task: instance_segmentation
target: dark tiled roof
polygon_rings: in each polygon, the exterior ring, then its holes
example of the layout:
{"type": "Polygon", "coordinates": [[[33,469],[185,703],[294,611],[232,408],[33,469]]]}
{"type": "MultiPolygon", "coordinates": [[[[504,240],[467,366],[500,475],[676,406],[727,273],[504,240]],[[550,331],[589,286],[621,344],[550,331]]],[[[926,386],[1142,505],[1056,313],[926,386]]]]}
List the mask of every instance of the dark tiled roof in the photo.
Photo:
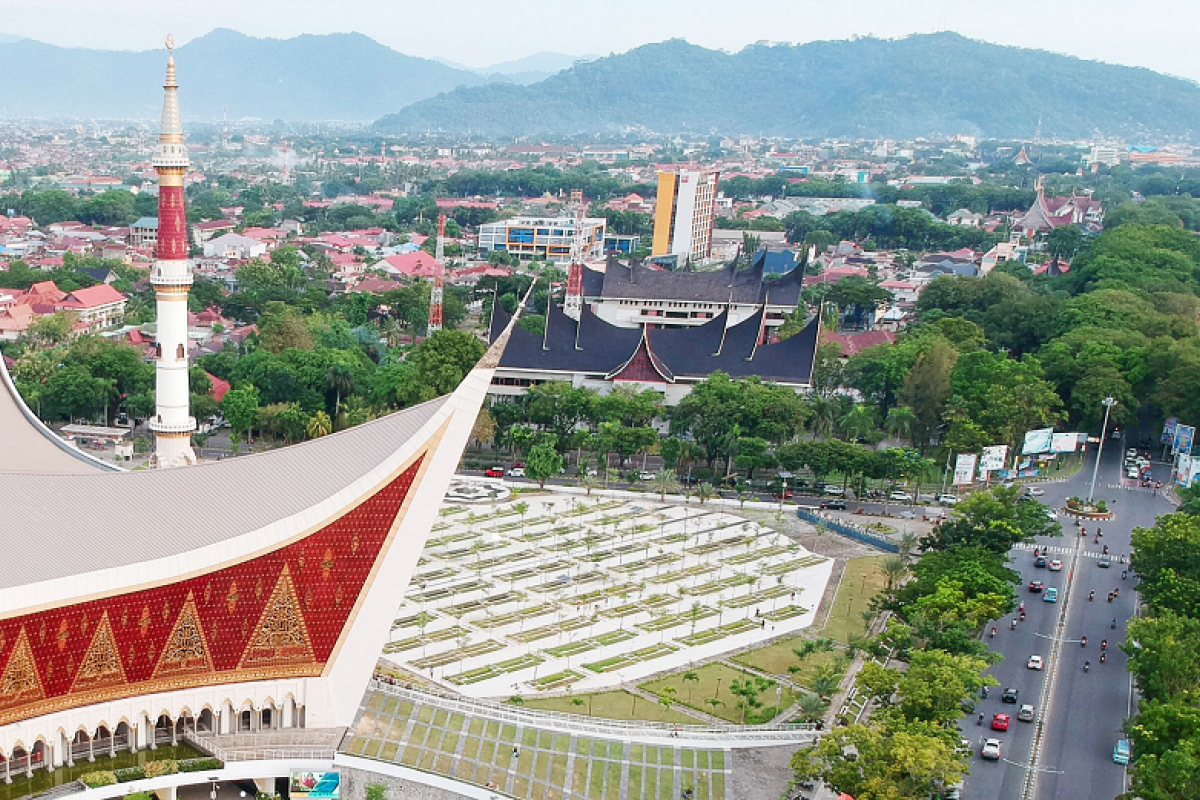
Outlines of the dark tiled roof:
{"type": "Polygon", "coordinates": [[[774,303],[793,305],[798,302],[803,270],[794,269],[773,280],[764,280],[765,252],[756,257],[751,267],[734,273],[730,268],[714,271],[692,272],[654,270],[633,262],[627,267],[613,259],[609,260],[601,282],[596,280],[591,270],[585,271],[584,294],[588,296],[609,299],[651,299],[704,302],[762,303],[769,292],[774,303]]]}

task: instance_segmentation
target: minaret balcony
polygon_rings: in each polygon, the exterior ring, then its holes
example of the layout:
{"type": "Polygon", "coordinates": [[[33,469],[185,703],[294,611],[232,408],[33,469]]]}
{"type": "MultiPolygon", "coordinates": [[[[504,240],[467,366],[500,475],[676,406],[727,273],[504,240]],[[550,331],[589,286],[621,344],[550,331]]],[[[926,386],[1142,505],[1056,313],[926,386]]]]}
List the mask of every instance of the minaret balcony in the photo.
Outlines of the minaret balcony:
{"type": "Polygon", "coordinates": [[[179,434],[193,432],[196,428],[196,421],[194,417],[188,417],[184,422],[165,422],[156,417],[151,419],[148,425],[151,431],[155,433],[164,433],[168,434],[173,433],[179,434]]]}
{"type": "Polygon", "coordinates": [[[152,272],[150,277],[150,281],[153,286],[191,286],[193,283],[193,277],[190,271],[182,272],[173,271],[169,272],[161,270],[156,266],[152,272]]]}

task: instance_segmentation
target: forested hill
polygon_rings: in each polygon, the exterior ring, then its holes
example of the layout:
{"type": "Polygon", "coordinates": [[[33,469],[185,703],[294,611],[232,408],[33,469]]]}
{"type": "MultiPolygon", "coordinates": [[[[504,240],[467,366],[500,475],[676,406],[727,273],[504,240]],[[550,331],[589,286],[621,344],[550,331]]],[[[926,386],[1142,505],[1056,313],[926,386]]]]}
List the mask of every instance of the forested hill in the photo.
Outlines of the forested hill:
{"type": "MultiPolygon", "coordinates": [[[[179,48],[176,53],[184,119],[218,120],[251,117],[269,121],[279,118],[289,121],[370,121],[389,111],[460,86],[486,83],[486,78],[469,71],[398,53],[361,34],[306,35],[284,40],[255,38],[220,28],[179,48]]],[[[138,119],[156,120],[161,108],[166,51],[133,52],[58,47],[27,39],[0,42],[0,74],[6,76],[0,98],[0,116],[15,117],[138,119]]]]}
{"type": "Polygon", "coordinates": [[[461,88],[414,104],[378,121],[378,129],[389,132],[440,130],[496,136],[574,134],[642,129],[658,132],[741,133],[789,136],[905,137],[961,133],[1001,137],[1032,137],[1041,119],[1043,137],[1080,138],[1104,133],[1132,138],[1200,133],[1200,85],[1143,69],[1117,66],[1039,51],[990,44],[942,32],[897,40],[863,39],[791,45],[753,45],[733,55],[673,40],[581,64],[528,87],[499,84],[461,88]]]}

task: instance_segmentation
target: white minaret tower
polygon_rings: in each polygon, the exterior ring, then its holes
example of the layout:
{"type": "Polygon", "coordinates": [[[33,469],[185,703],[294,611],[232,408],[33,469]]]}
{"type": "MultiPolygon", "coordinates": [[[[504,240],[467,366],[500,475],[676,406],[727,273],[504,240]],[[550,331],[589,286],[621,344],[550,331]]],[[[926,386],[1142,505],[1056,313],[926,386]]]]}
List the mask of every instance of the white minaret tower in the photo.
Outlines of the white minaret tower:
{"type": "Polygon", "coordinates": [[[150,279],[156,294],[157,331],[156,354],[156,414],[149,424],[157,442],[151,464],[160,468],[183,466],[197,462],[189,440],[197,425],[190,412],[187,324],[187,303],[192,277],[188,256],[188,242],[184,192],[184,176],[190,164],[184,144],[173,57],[174,37],[167,36],[166,46],[171,53],[167,63],[164,99],[159,140],[152,162],[157,172],[159,185],[157,258],[150,279]]]}

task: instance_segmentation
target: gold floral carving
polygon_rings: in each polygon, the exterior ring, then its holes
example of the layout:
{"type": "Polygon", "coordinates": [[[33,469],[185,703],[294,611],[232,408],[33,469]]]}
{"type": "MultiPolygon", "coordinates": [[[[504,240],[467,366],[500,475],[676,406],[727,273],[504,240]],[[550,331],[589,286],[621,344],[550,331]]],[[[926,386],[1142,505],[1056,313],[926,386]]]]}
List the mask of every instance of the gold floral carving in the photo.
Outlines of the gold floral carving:
{"type": "Polygon", "coordinates": [[[335,589],[334,599],[335,603],[335,607],[340,607],[343,597],[343,590],[341,584],[338,584],[335,589]]]}
{"type": "Polygon", "coordinates": [[[236,610],[236,606],[239,599],[238,589],[236,581],[232,581],[230,585],[225,598],[229,613],[232,613],[236,610]]]}
{"type": "Polygon", "coordinates": [[[140,637],[145,637],[151,624],[150,613],[148,606],[143,606],[143,608],[138,623],[140,637]]]}
{"type": "Polygon", "coordinates": [[[86,636],[88,632],[89,624],[89,618],[86,610],[82,615],[80,623],[80,629],[81,635],[86,636]]]}
{"type": "Polygon", "coordinates": [[[193,595],[190,591],[158,662],[153,674],[154,678],[213,671],[213,664],[202,625],[193,595]]]}
{"type": "Polygon", "coordinates": [[[168,601],[164,601],[162,612],[162,618],[165,623],[170,617],[170,605],[168,601]]]}
{"type": "Polygon", "coordinates": [[[351,546],[352,554],[356,555],[359,549],[360,545],[360,537],[358,532],[355,532],[352,538],[351,542],[351,546]]]}
{"type": "Polygon", "coordinates": [[[68,622],[65,617],[60,620],[59,630],[56,635],[57,645],[58,652],[62,652],[65,648],[69,639],[68,622]]]}
{"type": "Polygon", "coordinates": [[[212,582],[210,581],[206,583],[204,593],[204,603],[206,606],[210,604],[211,600],[212,590],[212,582]]]}
{"type": "Polygon", "coordinates": [[[320,565],[322,573],[323,580],[328,580],[330,576],[334,563],[333,549],[327,548],[324,554],[320,565]]]}
{"type": "Polygon", "coordinates": [[[126,629],[128,622],[128,608],[122,609],[121,624],[122,629],[126,629]]]}
{"type": "Polygon", "coordinates": [[[116,639],[106,611],[102,616],[96,628],[90,645],[80,665],[71,689],[71,693],[123,684],[127,681],[116,639]]]}
{"type": "Polygon", "coordinates": [[[261,600],[263,592],[263,582],[261,577],[259,577],[256,582],[255,589],[255,596],[256,600],[261,600]]]}
{"type": "Polygon", "coordinates": [[[241,660],[238,668],[248,668],[271,665],[314,661],[314,656],[304,617],[289,569],[286,564],[265,606],[241,660]]]}
{"type": "Polygon", "coordinates": [[[45,621],[43,620],[39,630],[39,644],[45,644],[47,630],[45,621]]]}
{"type": "Polygon", "coordinates": [[[5,634],[0,630],[0,654],[6,649],[7,644],[7,640],[5,634]]]}
{"type": "Polygon", "coordinates": [[[0,678],[0,708],[39,700],[45,697],[36,662],[24,627],[21,627],[16,643],[0,678]]]}

